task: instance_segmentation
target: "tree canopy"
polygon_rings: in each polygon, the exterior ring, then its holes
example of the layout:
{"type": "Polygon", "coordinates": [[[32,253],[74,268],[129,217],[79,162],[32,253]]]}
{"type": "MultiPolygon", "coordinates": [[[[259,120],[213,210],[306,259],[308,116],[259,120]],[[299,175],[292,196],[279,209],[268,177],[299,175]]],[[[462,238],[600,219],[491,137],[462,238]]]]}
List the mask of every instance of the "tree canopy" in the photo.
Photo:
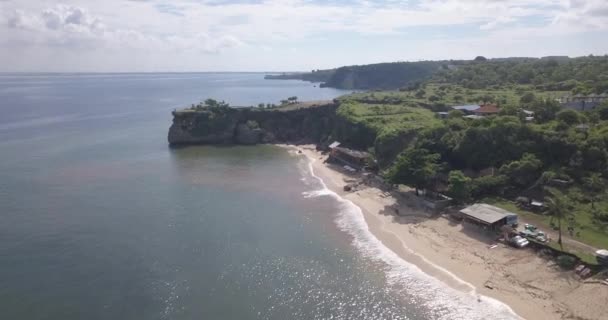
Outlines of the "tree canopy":
{"type": "Polygon", "coordinates": [[[424,189],[431,185],[432,181],[439,169],[438,161],[440,157],[439,154],[432,153],[428,150],[421,148],[410,148],[399,155],[394,165],[388,173],[388,177],[391,182],[395,184],[403,184],[415,187],[417,195],[420,189],[424,189]]]}

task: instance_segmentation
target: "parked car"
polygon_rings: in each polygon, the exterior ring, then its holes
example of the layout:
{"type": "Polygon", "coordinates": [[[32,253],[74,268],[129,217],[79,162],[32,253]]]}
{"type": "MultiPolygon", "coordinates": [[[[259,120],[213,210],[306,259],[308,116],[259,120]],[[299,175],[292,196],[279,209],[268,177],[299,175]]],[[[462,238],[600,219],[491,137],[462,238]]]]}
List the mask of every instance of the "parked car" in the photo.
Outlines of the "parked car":
{"type": "Polygon", "coordinates": [[[532,239],[543,243],[548,241],[548,239],[545,233],[537,228],[536,226],[529,224],[525,224],[524,229],[524,231],[519,232],[519,235],[528,239],[532,239]]]}
{"type": "Polygon", "coordinates": [[[509,243],[513,246],[518,248],[522,248],[528,245],[529,243],[529,241],[521,236],[517,235],[509,239],[509,243]]]}
{"type": "Polygon", "coordinates": [[[606,266],[608,266],[608,250],[597,250],[596,253],[596,259],[598,263],[598,264],[606,266]]]}
{"type": "Polygon", "coordinates": [[[519,232],[519,235],[528,239],[531,239],[544,243],[548,241],[548,239],[545,233],[541,231],[535,231],[525,230],[519,232]]]}

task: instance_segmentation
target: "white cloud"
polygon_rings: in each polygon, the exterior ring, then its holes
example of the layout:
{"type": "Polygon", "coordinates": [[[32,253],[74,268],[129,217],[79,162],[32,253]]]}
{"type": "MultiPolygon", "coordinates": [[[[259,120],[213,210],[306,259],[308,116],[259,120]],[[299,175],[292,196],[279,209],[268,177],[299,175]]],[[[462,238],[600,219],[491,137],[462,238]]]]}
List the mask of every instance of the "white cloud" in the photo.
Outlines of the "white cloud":
{"type": "Polygon", "coordinates": [[[608,1],[604,0],[570,0],[565,10],[557,14],[554,19],[553,23],[558,25],[575,26],[579,28],[594,29],[604,29],[608,28],[608,1]]]}
{"type": "Polygon", "coordinates": [[[246,1],[190,0],[173,1],[163,0],[64,0],[63,5],[51,0],[0,1],[0,44],[3,48],[0,57],[13,62],[0,67],[9,68],[40,67],[52,59],[71,58],[74,69],[127,68],[152,66],[162,69],[225,69],[251,61],[247,69],[296,68],[288,64],[298,63],[308,69],[338,63],[341,56],[345,63],[358,56],[361,60],[357,63],[407,58],[418,53],[417,59],[429,58],[427,53],[409,50],[407,54],[368,49],[372,46],[394,48],[393,42],[403,41],[415,46],[435,49],[443,44],[446,48],[439,51],[443,58],[450,58],[453,52],[470,52],[485,47],[512,44],[511,51],[532,52],[533,46],[546,41],[589,31],[604,32],[608,29],[608,1],[604,0],[437,0],[401,1],[357,0],[346,6],[340,1],[280,0],[246,1]],[[420,30],[435,30],[444,27],[440,40],[416,33],[420,30]],[[252,54],[268,54],[271,49],[273,55],[286,55],[279,58],[253,57],[252,54]],[[457,28],[465,28],[470,31],[455,34],[457,28]],[[263,61],[263,66],[254,65],[255,61],[263,61]],[[309,47],[321,43],[326,47],[309,47]]]}

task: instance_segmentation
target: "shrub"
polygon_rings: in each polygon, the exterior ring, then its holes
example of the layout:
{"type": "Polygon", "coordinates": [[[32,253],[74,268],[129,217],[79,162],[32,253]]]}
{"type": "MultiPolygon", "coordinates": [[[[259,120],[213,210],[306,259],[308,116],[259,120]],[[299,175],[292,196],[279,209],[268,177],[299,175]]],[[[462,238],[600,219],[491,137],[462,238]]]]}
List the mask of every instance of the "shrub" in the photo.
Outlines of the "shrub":
{"type": "Polygon", "coordinates": [[[557,263],[560,267],[564,269],[569,270],[574,268],[577,262],[577,259],[571,256],[567,255],[561,255],[557,257],[557,263]]]}

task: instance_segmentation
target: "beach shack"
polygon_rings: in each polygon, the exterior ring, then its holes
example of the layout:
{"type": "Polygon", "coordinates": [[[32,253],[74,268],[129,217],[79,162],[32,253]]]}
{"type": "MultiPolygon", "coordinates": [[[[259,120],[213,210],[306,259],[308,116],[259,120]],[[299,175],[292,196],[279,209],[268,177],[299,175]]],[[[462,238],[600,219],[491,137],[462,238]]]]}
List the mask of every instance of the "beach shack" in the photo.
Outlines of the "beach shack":
{"type": "Polygon", "coordinates": [[[460,211],[461,217],[467,222],[483,227],[484,229],[497,230],[501,230],[501,227],[508,225],[510,226],[518,224],[518,218],[517,214],[508,211],[488,204],[478,203],[465,208],[460,211]]]}
{"type": "Polygon", "coordinates": [[[330,151],[328,161],[338,163],[360,170],[368,164],[368,160],[371,159],[371,155],[367,152],[355,150],[347,148],[341,147],[339,142],[333,142],[329,147],[330,151]]]}

